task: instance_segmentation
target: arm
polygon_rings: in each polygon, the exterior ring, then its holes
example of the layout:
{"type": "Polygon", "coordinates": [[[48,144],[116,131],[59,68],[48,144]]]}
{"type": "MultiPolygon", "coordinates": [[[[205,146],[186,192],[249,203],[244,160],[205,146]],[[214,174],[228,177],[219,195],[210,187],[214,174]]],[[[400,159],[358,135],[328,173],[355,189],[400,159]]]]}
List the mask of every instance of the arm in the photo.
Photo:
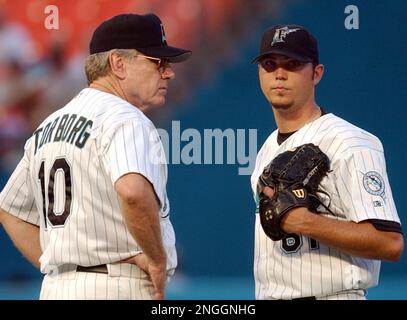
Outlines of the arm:
{"type": "Polygon", "coordinates": [[[403,236],[396,232],[389,232],[377,230],[370,222],[364,221],[357,223],[350,221],[341,221],[332,219],[312,213],[305,208],[297,208],[292,210],[283,218],[281,226],[285,232],[301,234],[310,237],[338,250],[356,256],[372,259],[394,261],[398,261],[403,251],[404,245],[403,236]]]}
{"type": "Polygon", "coordinates": [[[155,298],[159,299],[164,297],[164,290],[166,278],[166,256],[161,237],[161,229],[159,221],[159,205],[153,188],[149,181],[140,174],[131,173],[123,176],[116,181],[115,188],[118,193],[123,216],[127,227],[134,238],[142,249],[145,256],[145,267],[140,266],[150,274],[154,286],[156,290],[155,298]]]}
{"type": "Polygon", "coordinates": [[[39,227],[24,221],[16,217],[11,215],[5,211],[0,208],[0,222],[16,247],[35,267],[40,268],[40,264],[39,259],[42,253],[40,245],[39,232],[39,227]]]}

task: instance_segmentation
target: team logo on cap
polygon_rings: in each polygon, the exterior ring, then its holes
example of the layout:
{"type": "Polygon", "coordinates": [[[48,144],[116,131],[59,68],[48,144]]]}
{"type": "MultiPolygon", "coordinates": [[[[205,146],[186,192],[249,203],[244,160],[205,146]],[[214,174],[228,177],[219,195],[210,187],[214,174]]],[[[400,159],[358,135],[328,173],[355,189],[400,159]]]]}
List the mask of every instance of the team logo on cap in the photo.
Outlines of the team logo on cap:
{"type": "Polygon", "coordinates": [[[162,38],[162,42],[165,43],[166,43],[166,36],[164,31],[164,27],[163,24],[160,24],[161,28],[162,38]]]}
{"type": "Polygon", "coordinates": [[[284,26],[286,27],[276,29],[271,45],[272,46],[276,43],[285,42],[285,37],[289,34],[297,31],[301,29],[299,28],[295,28],[291,29],[287,26],[284,26]]]}

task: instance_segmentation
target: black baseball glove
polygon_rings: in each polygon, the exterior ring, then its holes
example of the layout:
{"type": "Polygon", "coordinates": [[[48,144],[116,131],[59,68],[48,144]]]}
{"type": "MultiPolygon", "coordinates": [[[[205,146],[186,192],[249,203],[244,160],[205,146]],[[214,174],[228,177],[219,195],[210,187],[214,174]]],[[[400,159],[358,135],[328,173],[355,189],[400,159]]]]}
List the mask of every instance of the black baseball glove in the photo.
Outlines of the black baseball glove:
{"type": "Polygon", "coordinates": [[[268,165],[264,168],[263,172],[259,178],[257,187],[260,198],[259,208],[260,220],[262,227],[268,237],[275,241],[281,240],[285,234],[280,226],[282,218],[290,210],[297,207],[306,207],[311,211],[317,213],[317,209],[322,203],[317,195],[318,192],[326,193],[319,189],[320,182],[324,176],[328,173],[330,165],[330,160],[318,147],[312,144],[304,144],[291,151],[286,151],[279,155],[268,165]],[[262,192],[266,186],[270,187],[275,190],[271,199],[262,192]]]}

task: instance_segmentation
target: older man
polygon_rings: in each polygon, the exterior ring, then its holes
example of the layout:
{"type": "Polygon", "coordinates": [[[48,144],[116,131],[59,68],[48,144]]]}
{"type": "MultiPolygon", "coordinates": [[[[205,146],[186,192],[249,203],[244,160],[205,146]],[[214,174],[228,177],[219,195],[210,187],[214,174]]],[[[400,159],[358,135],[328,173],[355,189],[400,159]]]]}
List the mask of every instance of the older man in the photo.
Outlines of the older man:
{"type": "Polygon", "coordinates": [[[164,152],[155,125],[143,114],[148,109],[162,106],[165,102],[169,81],[175,77],[170,63],[185,61],[190,55],[190,51],[168,46],[161,20],[155,15],[122,14],[103,22],[95,31],[90,43],[90,52],[85,68],[90,88],[84,89],[65,106],[46,118],[26,143],[24,155],[0,196],[1,222],[18,249],[45,274],[40,299],[164,299],[166,279],[173,273],[177,263],[174,231],[169,218],[170,208],[166,192],[167,168],[163,156],[164,152]]]}

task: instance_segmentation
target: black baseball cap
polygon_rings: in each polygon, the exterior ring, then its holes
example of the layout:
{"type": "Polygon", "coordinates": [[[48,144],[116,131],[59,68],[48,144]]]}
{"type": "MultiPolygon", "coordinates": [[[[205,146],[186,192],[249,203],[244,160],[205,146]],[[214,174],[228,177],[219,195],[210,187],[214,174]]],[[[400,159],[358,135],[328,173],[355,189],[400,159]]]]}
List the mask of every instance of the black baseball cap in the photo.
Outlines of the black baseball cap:
{"type": "Polygon", "coordinates": [[[189,58],[192,53],[190,50],[183,49],[170,46],[167,43],[163,25],[160,19],[154,14],[147,14],[143,15],[135,14],[120,14],[105,21],[97,27],[93,34],[90,44],[90,54],[108,51],[112,49],[135,49],[148,56],[159,58],[168,58],[170,62],[174,63],[183,61],[189,58]]]}
{"type": "Polygon", "coordinates": [[[299,25],[276,25],[266,30],[262,37],[259,56],[252,60],[252,63],[257,63],[264,57],[273,53],[283,55],[302,62],[312,62],[318,64],[319,62],[319,55],[317,42],[314,36],[303,27],[299,25]]]}

